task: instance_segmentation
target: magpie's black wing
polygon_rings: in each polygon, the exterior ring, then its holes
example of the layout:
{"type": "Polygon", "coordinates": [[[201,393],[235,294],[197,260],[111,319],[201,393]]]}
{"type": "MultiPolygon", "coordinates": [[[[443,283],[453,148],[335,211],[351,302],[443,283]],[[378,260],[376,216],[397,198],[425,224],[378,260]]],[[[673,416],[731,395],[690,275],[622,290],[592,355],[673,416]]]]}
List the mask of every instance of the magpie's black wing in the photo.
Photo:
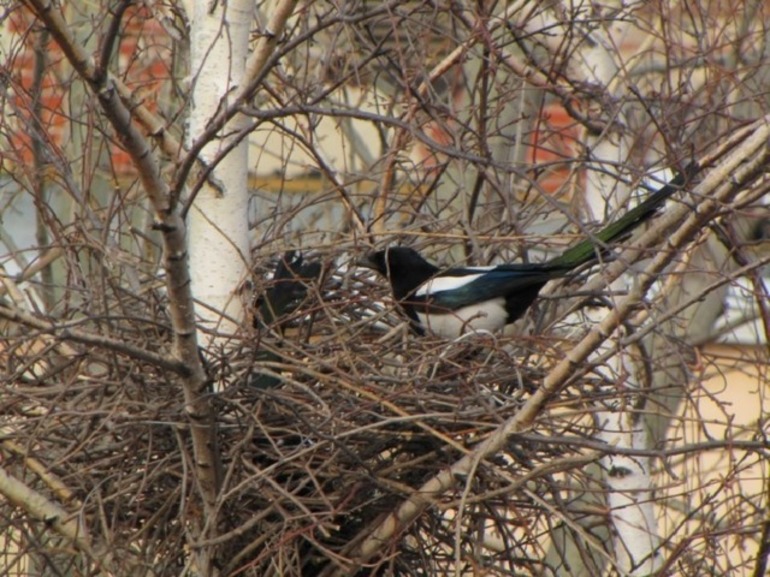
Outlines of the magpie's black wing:
{"type": "Polygon", "coordinates": [[[520,294],[522,301],[527,301],[524,310],[532,302],[541,288],[550,280],[563,276],[572,269],[559,265],[530,263],[532,264],[509,264],[488,268],[462,268],[450,269],[429,280],[416,290],[409,300],[430,314],[432,309],[444,313],[475,305],[492,299],[503,298],[507,300],[520,294]]]}

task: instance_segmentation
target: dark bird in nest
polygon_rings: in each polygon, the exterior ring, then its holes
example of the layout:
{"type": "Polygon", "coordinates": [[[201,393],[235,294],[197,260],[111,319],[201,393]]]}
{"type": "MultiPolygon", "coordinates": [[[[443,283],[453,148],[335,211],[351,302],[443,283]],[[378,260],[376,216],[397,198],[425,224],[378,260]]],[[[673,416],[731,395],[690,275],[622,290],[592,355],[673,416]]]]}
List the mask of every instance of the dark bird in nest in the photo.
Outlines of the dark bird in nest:
{"type": "MultiPolygon", "coordinates": [[[[276,329],[282,336],[298,317],[307,317],[301,311],[303,304],[309,299],[308,292],[309,286],[320,284],[324,266],[317,260],[306,262],[302,254],[296,251],[287,251],[275,267],[269,287],[255,301],[255,309],[254,326],[259,329],[270,327],[276,329]]],[[[267,389],[280,385],[280,379],[268,372],[252,374],[247,382],[249,386],[259,389],[267,389]]],[[[278,362],[282,359],[276,352],[259,348],[254,361],[258,364],[266,362],[278,362]]]]}
{"type": "Polygon", "coordinates": [[[255,306],[259,323],[255,318],[255,324],[269,326],[277,324],[282,329],[289,316],[299,308],[307,296],[308,286],[318,281],[322,273],[322,262],[315,260],[306,263],[302,254],[293,250],[285,252],[274,271],[270,287],[256,299],[255,306]]]}

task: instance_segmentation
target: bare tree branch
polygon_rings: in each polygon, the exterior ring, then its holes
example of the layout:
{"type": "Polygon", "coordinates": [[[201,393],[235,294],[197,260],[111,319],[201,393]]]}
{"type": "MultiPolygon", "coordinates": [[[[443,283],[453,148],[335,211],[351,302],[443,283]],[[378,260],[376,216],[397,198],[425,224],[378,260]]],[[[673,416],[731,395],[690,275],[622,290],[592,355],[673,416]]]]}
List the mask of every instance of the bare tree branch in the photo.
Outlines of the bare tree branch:
{"type": "Polygon", "coordinates": [[[11,504],[22,509],[51,528],[88,556],[95,565],[106,571],[111,571],[111,561],[109,552],[95,547],[91,541],[85,527],[81,524],[79,514],[68,512],[39,493],[32,490],[25,484],[7,473],[5,469],[0,466],[0,492],[11,504]]]}
{"type": "Polygon", "coordinates": [[[119,353],[143,362],[146,362],[182,376],[189,376],[189,368],[182,362],[170,356],[157,353],[133,345],[121,340],[73,328],[79,322],[54,323],[43,321],[35,316],[16,308],[0,305],[0,318],[20,324],[54,336],[65,341],[69,340],[119,353]]]}

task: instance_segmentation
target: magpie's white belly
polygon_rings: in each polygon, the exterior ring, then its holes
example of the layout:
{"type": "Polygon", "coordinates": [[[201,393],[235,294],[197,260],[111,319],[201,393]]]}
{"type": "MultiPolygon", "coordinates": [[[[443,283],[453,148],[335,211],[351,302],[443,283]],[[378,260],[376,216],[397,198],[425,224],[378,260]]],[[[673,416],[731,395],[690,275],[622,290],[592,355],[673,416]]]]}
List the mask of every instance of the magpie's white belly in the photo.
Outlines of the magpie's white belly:
{"type": "Polygon", "coordinates": [[[502,297],[471,306],[465,307],[449,313],[427,315],[418,311],[417,314],[422,326],[432,333],[445,338],[454,338],[471,331],[495,331],[505,327],[507,316],[505,308],[505,301],[502,297]]]}

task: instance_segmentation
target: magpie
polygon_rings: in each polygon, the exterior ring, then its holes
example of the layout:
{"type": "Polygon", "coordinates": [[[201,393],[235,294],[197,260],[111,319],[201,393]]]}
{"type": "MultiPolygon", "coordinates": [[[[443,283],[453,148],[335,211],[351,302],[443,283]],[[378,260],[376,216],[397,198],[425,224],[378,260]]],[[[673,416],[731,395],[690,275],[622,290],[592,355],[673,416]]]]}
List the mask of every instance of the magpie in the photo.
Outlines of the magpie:
{"type": "MultiPolygon", "coordinates": [[[[285,252],[275,267],[269,287],[254,301],[255,311],[253,326],[259,330],[271,327],[283,336],[292,324],[292,316],[301,308],[308,296],[308,287],[320,284],[324,265],[319,261],[305,262],[302,254],[297,251],[291,250],[285,252]]],[[[266,390],[279,386],[282,380],[274,374],[266,371],[262,372],[255,372],[247,375],[245,382],[250,388],[266,390]]],[[[255,351],[253,366],[260,366],[267,362],[279,362],[284,360],[278,350],[281,346],[280,341],[274,344],[275,349],[260,347],[255,351]]]]}
{"type": "Polygon", "coordinates": [[[322,274],[322,264],[318,261],[305,262],[302,254],[297,251],[291,250],[285,252],[274,271],[272,280],[268,289],[256,299],[255,306],[257,313],[254,319],[254,327],[258,329],[261,323],[267,326],[276,325],[281,331],[289,319],[289,315],[295,312],[306,298],[309,286],[318,282],[322,274]]]}
{"type": "Polygon", "coordinates": [[[575,269],[598,258],[607,245],[630,235],[635,228],[652,216],[673,193],[681,188],[697,171],[697,164],[693,163],[638,205],[591,237],[566,250],[563,254],[543,263],[504,264],[485,267],[456,267],[442,269],[427,261],[415,250],[409,247],[395,246],[369,254],[357,264],[377,271],[390,282],[393,294],[418,334],[425,334],[426,330],[441,337],[454,338],[469,330],[498,330],[520,318],[535,300],[541,290],[550,280],[566,276],[575,269]]]}

